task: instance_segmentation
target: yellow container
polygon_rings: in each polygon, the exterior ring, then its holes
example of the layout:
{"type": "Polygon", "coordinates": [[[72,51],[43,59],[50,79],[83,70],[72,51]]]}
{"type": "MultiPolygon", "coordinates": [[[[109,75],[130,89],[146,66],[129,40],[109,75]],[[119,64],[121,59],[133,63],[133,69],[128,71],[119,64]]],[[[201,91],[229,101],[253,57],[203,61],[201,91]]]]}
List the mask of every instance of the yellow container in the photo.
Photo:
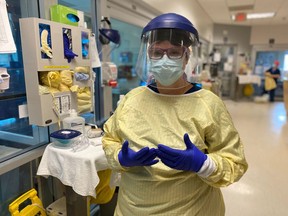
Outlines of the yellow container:
{"type": "Polygon", "coordinates": [[[100,181],[96,188],[96,198],[91,197],[91,198],[90,202],[94,204],[105,204],[109,202],[112,198],[114,194],[115,190],[115,187],[110,188],[110,182],[112,170],[108,169],[105,170],[97,171],[100,181]]]}
{"type": "Polygon", "coordinates": [[[11,216],[46,216],[46,213],[41,201],[37,195],[37,192],[34,188],[28,191],[24,194],[19,197],[9,205],[9,210],[11,214],[11,216]],[[30,199],[31,203],[32,204],[25,206],[20,212],[19,210],[19,206],[28,199],[30,199]]]}

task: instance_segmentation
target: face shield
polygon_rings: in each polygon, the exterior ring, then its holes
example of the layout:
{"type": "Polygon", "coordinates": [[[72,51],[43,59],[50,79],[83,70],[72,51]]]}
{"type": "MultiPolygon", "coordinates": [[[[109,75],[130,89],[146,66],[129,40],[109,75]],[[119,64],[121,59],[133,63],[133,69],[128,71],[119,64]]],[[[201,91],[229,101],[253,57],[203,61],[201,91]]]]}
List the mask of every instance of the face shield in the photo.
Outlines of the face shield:
{"type": "Polygon", "coordinates": [[[174,28],[160,28],[145,32],[142,36],[140,50],[136,66],[136,70],[141,80],[148,85],[160,88],[178,88],[187,85],[187,81],[190,82],[192,77],[196,72],[198,61],[198,40],[196,36],[190,32],[185,30],[174,28]]]}

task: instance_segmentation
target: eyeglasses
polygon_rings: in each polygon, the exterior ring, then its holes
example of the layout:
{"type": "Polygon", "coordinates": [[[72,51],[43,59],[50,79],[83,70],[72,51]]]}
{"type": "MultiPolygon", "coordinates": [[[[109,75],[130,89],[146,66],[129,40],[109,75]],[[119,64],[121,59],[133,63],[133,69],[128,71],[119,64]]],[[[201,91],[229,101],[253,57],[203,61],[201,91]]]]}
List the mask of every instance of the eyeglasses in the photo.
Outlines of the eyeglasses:
{"type": "Polygon", "coordinates": [[[186,48],[182,46],[180,48],[180,46],[178,47],[173,47],[166,49],[157,48],[151,47],[148,49],[148,54],[150,59],[157,60],[162,59],[165,53],[167,55],[169,59],[173,60],[180,59],[182,58],[184,53],[186,52],[186,48]]]}

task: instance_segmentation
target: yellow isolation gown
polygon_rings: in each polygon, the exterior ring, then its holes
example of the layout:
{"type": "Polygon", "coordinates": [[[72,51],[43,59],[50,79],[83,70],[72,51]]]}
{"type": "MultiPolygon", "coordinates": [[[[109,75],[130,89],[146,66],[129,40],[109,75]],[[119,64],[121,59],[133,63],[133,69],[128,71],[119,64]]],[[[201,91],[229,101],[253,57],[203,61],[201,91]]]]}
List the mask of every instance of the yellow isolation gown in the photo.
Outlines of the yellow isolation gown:
{"type": "Polygon", "coordinates": [[[214,93],[203,89],[192,93],[181,95],[167,95],[156,93],[146,87],[139,87],[129,92],[123,99],[115,112],[104,125],[103,147],[109,164],[112,170],[121,172],[121,179],[119,187],[118,201],[114,215],[125,216],[171,215],[192,216],[221,216],[225,214],[225,208],[222,195],[219,188],[227,186],[239,180],[246,171],[248,166],[244,154],[243,146],[238,133],[224,104],[214,93]],[[132,167],[121,167],[118,158],[118,154],[124,141],[128,139],[130,148],[137,151],[146,146],[156,148],[159,143],[178,149],[187,149],[182,137],[187,132],[191,140],[199,149],[207,154],[214,162],[216,167],[213,173],[206,178],[202,178],[193,172],[177,170],[167,167],[161,161],[152,166],[132,167]]]}

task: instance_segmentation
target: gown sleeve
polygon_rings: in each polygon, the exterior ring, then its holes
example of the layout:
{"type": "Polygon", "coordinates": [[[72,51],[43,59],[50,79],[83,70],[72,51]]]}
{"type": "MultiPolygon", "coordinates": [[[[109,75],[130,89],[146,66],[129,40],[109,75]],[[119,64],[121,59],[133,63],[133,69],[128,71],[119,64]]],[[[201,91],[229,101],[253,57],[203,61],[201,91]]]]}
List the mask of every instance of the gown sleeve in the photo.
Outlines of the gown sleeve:
{"type": "MultiPolygon", "coordinates": [[[[104,125],[104,135],[102,139],[102,145],[109,165],[111,169],[120,171],[124,169],[119,162],[118,157],[118,155],[122,147],[122,143],[125,141],[121,139],[120,133],[119,135],[118,119],[121,113],[121,110],[124,103],[122,103],[124,102],[120,103],[113,115],[108,119],[104,125]]],[[[126,99],[121,99],[124,100],[126,99]]]]}
{"type": "Polygon", "coordinates": [[[226,108],[223,102],[219,99],[211,106],[209,110],[212,121],[213,122],[209,125],[205,135],[205,142],[208,147],[207,151],[210,158],[215,162],[216,168],[213,173],[209,176],[202,179],[207,183],[212,186],[217,187],[224,187],[236,182],[243,176],[246,171],[248,166],[247,162],[245,158],[243,145],[238,132],[235,127],[232,121],[231,117],[226,108]]]}

